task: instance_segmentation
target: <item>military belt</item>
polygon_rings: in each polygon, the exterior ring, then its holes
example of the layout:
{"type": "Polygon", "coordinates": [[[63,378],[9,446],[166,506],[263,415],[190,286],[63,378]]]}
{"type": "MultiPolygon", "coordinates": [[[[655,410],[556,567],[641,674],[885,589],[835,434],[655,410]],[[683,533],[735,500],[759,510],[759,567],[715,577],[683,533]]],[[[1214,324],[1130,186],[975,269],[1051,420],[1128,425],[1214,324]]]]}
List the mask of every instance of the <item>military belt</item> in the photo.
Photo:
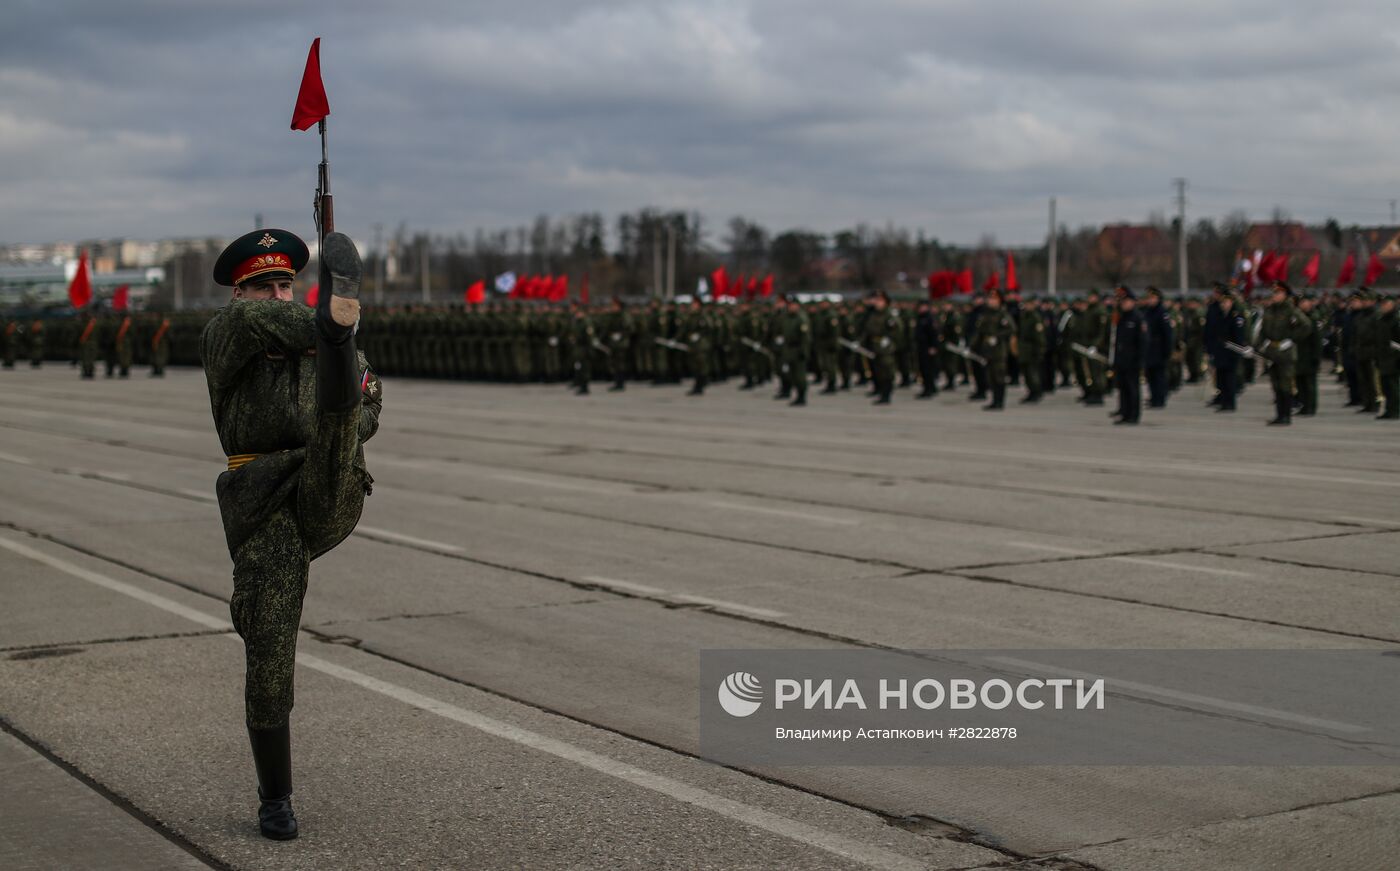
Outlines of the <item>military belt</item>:
{"type": "Polygon", "coordinates": [[[227,457],[227,471],[233,471],[264,455],[262,454],[240,454],[238,455],[232,455],[227,457]]]}

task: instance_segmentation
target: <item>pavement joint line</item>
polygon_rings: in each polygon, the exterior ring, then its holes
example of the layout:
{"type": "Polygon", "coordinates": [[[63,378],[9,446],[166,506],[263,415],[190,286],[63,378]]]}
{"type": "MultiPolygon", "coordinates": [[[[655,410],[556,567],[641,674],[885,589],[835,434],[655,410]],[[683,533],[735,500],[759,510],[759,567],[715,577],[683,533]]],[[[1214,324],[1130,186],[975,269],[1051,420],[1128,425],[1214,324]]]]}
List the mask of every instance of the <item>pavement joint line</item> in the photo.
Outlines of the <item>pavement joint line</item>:
{"type": "MultiPolygon", "coordinates": [[[[1236,559],[1249,559],[1301,568],[1365,574],[1389,578],[1395,578],[1400,577],[1400,572],[1388,572],[1372,569],[1331,565],[1253,554],[1241,554],[1219,551],[1212,548],[1202,548],[1199,552],[1210,555],[1236,559]]],[[[1248,547],[1260,545],[1233,545],[1230,547],[1248,547]]]]}
{"type": "Polygon", "coordinates": [[[10,735],[62,771],[128,815],[141,824],[200,862],[217,871],[236,871],[233,867],[210,854],[137,806],[131,801],[78,767],[4,717],[0,714],[0,730],[10,735]]]}
{"type": "Polygon", "coordinates": [[[611,589],[619,589],[654,596],[664,597],[678,602],[709,606],[726,611],[734,611],[753,616],[774,620],[788,616],[786,613],[729,601],[671,591],[632,582],[600,576],[591,575],[582,577],[584,581],[611,589]]]}
{"type": "Polygon", "coordinates": [[[1111,839],[1107,841],[1085,844],[1055,854],[1056,857],[1066,857],[1076,852],[1097,847],[1161,838],[1173,835],[1214,828],[1226,824],[1250,822],[1321,808],[1341,805],[1400,794],[1400,788],[1391,788],[1364,794],[1333,799],[1328,799],[1288,808],[1242,817],[1232,817],[1145,834],[1133,837],[1111,839]]]}
{"type": "Polygon", "coordinates": [[[0,452],[0,461],[24,465],[33,465],[33,460],[25,457],[7,453],[0,452]]]}
{"type": "Polygon", "coordinates": [[[1107,683],[1143,694],[1152,695],[1192,705],[1201,705],[1239,714],[1243,714],[1306,726],[1310,726],[1347,734],[1358,734],[1372,730],[1368,727],[1271,708],[1232,701],[1114,677],[1062,668],[1015,657],[993,656],[989,660],[1017,667],[1038,670],[1060,671],[1069,676],[1087,679],[1103,679],[1107,683]]]}
{"type": "Polygon", "coordinates": [[[1144,558],[1120,556],[1106,558],[1114,561],[1173,569],[1178,570],[1238,577],[1256,577],[1253,573],[1235,570],[1192,565],[1184,563],[1144,558]]]}
{"type": "MultiPolygon", "coordinates": [[[[914,871],[925,867],[919,860],[814,827],[805,823],[731,799],[682,782],[419,693],[411,689],[300,651],[295,658],[303,665],[422,710],[567,761],[741,823],[868,866],[893,871],[914,871]]],[[[96,585],[120,593],[212,629],[227,629],[219,634],[241,643],[228,623],[170,599],[99,574],[0,535],[0,546],[96,585]]]]}
{"type": "Polygon", "coordinates": [[[35,644],[0,647],[0,654],[7,654],[61,648],[82,648],[101,645],[202,637],[225,634],[225,630],[211,628],[204,630],[133,635],[131,636],[41,643],[35,644]]]}

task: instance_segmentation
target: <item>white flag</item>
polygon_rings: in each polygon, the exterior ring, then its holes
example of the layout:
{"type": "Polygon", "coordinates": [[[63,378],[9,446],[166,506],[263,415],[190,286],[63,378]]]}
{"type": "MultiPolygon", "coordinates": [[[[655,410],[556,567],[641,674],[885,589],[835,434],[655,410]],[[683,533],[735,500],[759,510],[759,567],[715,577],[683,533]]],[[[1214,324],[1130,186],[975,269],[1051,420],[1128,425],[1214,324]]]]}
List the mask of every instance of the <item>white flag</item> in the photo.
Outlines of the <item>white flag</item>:
{"type": "Polygon", "coordinates": [[[508,271],[499,275],[495,278],[494,287],[497,292],[508,294],[513,290],[516,284],[516,274],[512,271],[508,271]]]}

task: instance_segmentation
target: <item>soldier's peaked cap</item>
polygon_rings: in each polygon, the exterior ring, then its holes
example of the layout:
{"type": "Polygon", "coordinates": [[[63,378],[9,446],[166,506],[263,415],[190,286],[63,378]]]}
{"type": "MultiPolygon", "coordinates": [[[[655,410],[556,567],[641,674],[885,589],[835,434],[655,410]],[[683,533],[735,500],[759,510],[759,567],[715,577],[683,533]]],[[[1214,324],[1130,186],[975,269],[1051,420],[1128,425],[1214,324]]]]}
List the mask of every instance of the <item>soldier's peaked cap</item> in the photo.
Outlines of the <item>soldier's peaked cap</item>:
{"type": "Polygon", "coordinates": [[[213,270],[214,281],[219,285],[232,287],[253,279],[276,275],[293,277],[304,268],[309,260],[309,251],[305,242],[289,231],[274,228],[256,230],[231,242],[218,258],[213,270]]]}

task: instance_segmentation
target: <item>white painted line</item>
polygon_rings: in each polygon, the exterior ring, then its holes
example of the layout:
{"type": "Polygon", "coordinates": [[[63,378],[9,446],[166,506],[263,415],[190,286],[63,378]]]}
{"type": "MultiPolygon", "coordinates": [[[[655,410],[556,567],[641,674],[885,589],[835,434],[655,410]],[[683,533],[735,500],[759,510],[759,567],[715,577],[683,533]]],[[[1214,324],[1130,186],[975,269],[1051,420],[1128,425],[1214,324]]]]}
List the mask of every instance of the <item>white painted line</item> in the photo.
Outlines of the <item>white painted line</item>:
{"type": "Polygon", "coordinates": [[[1242,571],[1199,566],[1156,559],[1119,556],[1107,558],[1114,561],[1187,571],[1238,577],[1255,577],[1252,573],[1242,571]]]}
{"type": "MultiPolygon", "coordinates": [[[[120,483],[127,483],[133,480],[132,475],[128,473],[118,472],[93,471],[85,473],[91,477],[99,480],[103,480],[120,483]]],[[[77,470],[80,474],[84,474],[83,470],[77,470]]]]}
{"type": "Polygon", "coordinates": [[[598,576],[584,576],[582,580],[600,586],[653,595],[670,596],[669,592],[662,589],[640,584],[598,576]]]}
{"type": "Polygon", "coordinates": [[[1188,571],[1239,577],[1255,577],[1252,573],[1242,571],[1200,566],[1155,559],[1121,556],[1097,555],[1093,552],[1049,545],[1044,545],[1027,542],[1005,542],[1008,546],[1074,555],[1100,559],[1188,571]]]}
{"type": "Polygon", "coordinates": [[[213,617],[175,601],[132,585],[89,570],[35,549],[8,537],[0,536],[0,546],[13,552],[99,586],[123,594],[194,622],[211,629],[222,630],[233,630],[232,625],[227,621],[213,617]]]}
{"type": "Polygon", "coordinates": [[[721,610],[736,612],[769,619],[777,619],[787,616],[785,613],[726,601],[685,594],[676,594],[675,598],[679,601],[712,606],[721,610]]]}
{"type": "Polygon", "coordinates": [[[785,613],[728,601],[670,591],[637,583],[599,576],[584,576],[582,580],[599,586],[664,598],[673,601],[711,606],[718,609],[769,619],[777,619],[787,616],[785,613]]]}
{"type": "Polygon", "coordinates": [[[1040,550],[1070,555],[1091,556],[1093,552],[1076,549],[1050,545],[1037,544],[1028,542],[1013,541],[1003,542],[1008,546],[1026,549],[1040,550]]]}
{"type": "Polygon", "coordinates": [[[609,776],[752,827],[804,844],[870,867],[902,871],[927,868],[924,862],[832,833],[780,815],[733,800],[682,782],[419,693],[410,689],[304,653],[298,653],[297,660],[303,665],[427,712],[609,776]]]}
{"type": "Polygon", "coordinates": [[[32,465],[33,461],[24,457],[0,452],[0,461],[3,461],[17,464],[32,465]]]}
{"type": "Polygon", "coordinates": [[[716,500],[710,500],[705,503],[713,507],[754,512],[795,518],[828,524],[854,526],[859,524],[858,520],[787,510],[762,507],[716,500]]]}
{"type": "Polygon", "coordinates": [[[211,503],[217,503],[217,498],[215,494],[200,490],[196,490],[191,488],[181,488],[176,491],[181,494],[187,496],[211,503]]]}
{"type": "MultiPolygon", "coordinates": [[[[305,653],[298,653],[296,659],[302,665],[441,717],[632,784],[732,820],[816,848],[869,867],[899,871],[919,871],[927,866],[924,862],[870,845],[734,800],[594,752],[509,724],[305,653]]],[[[0,546],[105,588],[119,592],[212,629],[232,630],[232,625],[174,601],[45,554],[1,535],[0,546]]]]}
{"type": "Polygon", "coordinates": [[[501,473],[489,473],[484,476],[503,481],[568,490],[613,495],[630,490],[629,487],[615,485],[587,484],[542,479],[533,477],[501,473]]]}
{"type": "Polygon", "coordinates": [[[1336,516],[1336,520],[1380,526],[1385,527],[1393,527],[1400,526],[1400,517],[1388,519],[1369,518],[1349,516],[1336,516]]]}
{"type": "Polygon", "coordinates": [[[1123,688],[1147,695],[1271,719],[1327,729],[1333,731],[1353,734],[1372,731],[1367,727],[1306,715],[1185,692],[1169,688],[1067,669],[1057,666],[1034,662],[1012,657],[989,657],[988,660],[1023,668],[1053,672],[1057,675],[1087,679],[1102,679],[1111,687],[1123,688]]]}
{"type": "Polygon", "coordinates": [[[459,546],[415,537],[377,528],[360,525],[355,530],[355,534],[371,539],[392,543],[408,544],[448,553],[462,553],[466,550],[459,546]]]}

